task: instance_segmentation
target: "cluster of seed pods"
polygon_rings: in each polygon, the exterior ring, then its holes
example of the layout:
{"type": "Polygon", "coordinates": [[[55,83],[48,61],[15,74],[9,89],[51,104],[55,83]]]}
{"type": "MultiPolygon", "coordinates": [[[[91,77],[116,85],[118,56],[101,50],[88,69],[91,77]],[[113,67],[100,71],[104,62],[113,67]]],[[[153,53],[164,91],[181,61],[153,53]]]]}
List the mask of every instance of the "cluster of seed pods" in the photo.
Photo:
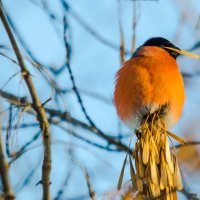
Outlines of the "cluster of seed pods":
{"type": "Polygon", "coordinates": [[[135,154],[136,180],[137,189],[140,193],[146,197],[162,197],[161,199],[173,200],[177,199],[176,190],[182,190],[182,182],[179,168],[177,160],[175,153],[175,148],[172,152],[170,149],[169,140],[165,126],[161,118],[157,117],[152,118],[152,123],[146,122],[142,123],[138,131],[140,135],[137,140],[135,148],[135,154]]]}

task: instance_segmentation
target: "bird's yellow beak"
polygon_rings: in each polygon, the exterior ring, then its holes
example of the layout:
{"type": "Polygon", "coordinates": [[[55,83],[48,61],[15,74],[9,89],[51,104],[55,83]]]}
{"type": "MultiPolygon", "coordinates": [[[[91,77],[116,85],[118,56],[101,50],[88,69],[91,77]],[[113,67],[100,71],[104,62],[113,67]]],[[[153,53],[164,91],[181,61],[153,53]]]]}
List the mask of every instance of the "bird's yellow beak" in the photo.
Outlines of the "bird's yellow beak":
{"type": "Polygon", "coordinates": [[[184,50],[179,50],[175,48],[171,47],[162,47],[164,48],[178,53],[182,55],[183,55],[197,59],[200,59],[200,55],[195,54],[190,52],[188,52],[184,50]]]}

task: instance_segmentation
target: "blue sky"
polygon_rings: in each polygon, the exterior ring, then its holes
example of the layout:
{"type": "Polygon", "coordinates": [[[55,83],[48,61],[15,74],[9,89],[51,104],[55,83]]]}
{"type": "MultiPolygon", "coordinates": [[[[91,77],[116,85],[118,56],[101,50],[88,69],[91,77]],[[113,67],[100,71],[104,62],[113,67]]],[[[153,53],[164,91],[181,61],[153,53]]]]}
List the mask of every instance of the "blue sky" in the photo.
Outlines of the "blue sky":
{"type": "MultiPolygon", "coordinates": [[[[112,100],[116,72],[120,66],[119,52],[112,48],[102,43],[81,26],[73,16],[69,14],[68,18],[71,32],[72,54],[71,65],[77,86],[80,90],[86,110],[97,126],[110,135],[116,136],[119,128],[119,122],[112,100]],[[103,96],[109,102],[104,102],[88,95],[84,91],[97,94],[103,96]]],[[[74,155],[81,164],[87,167],[94,188],[99,197],[106,192],[115,191],[118,178],[125,153],[113,153],[102,150],[87,144],[72,137],[55,127],[52,127],[52,141],[64,141],[66,145],[53,145],[52,155],[53,165],[51,178],[52,182],[51,188],[52,197],[55,197],[71,165],[74,169],[70,181],[61,199],[87,194],[87,188],[83,174],[69,159],[68,150],[73,145],[74,155]]],[[[183,49],[187,49],[200,39],[200,27],[199,16],[200,4],[198,0],[170,0],[166,1],[161,0],[157,1],[138,1],[135,6],[137,19],[136,34],[136,48],[151,37],[158,36],[165,37],[183,49]]],[[[46,0],[51,11],[55,13],[59,21],[54,26],[43,8],[40,0],[4,0],[3,5],[36,58],[45,64],[57,68],[65,62],[65,49],[63,41],[63,25],[62,20],[64,13],[59,0],[46,0]]],[[[69,0],[68,2],[72,10],[94,30],[104,38],[115,45],[119,45],[120,37],[118,19],[118,0],[69,0]]],[[[199,105],[200,97],[199,93],[200,81],[198,76],[191,78],[185,78],[186,100],[183,116],[173,131],[178,134],[187,138],[190,130],[194,139],[199,139],[199,105]]],[[[17,185],[31,166],[39,160],[42,154],[42,149],[38,148],[25,155],[11,167],[11,175],[13,186],[17,185]]],[[[120,0],[121,17],[126,49],[130,51],[131,47],[133,15],[133,2],[129,0],[120,0]]],[[[29,184],[17,194],[17,199],[41,199],[41,186],[34,187],[41,177],[41,162],[29,184]]],[[[29,69],[33,75],[33,80],[41,100],[44,101],[52,96],[52,90],[45,82],[40,74],[26,61],[29,69]]],[[[70,93],[64,96],[64,103],[72,116],[87,122],[73,93],[70,93]]],[[[20,96],[24,95],[28,96],[28,91],[20,76],[16,76],[5,86],[4,90],[20,96]]],[[[6,59],[1,57],[0,62],[1,66],[0,71],[1,76],[0,85],[3,86],[8,79],[20,69],[6,59]]],[[[195,74],[200,71],[200,61],[185,57],[178,60],[181,71],[186,73],[195,74]]],[[[39,128],[33,128],[28,131],[20,130],[13,134],[13,149],[19,149],[39,128]]],[[[72,87],[67,70],[64,70],[56,80],[60,88],[67,89],[72,87]]],[[[186,166],[186,178],[192,192],[200,192],[196,189],[200,183],[195,173],[187,172],[186,166]]],[[[105,144],[102,140],[82,129],[63,123],[67,128],[71,128],[87,138],[105,144]]],[[[10,45],[2,24],[0,24],[0,44],[10,45]]],[[[52,108],[56,108],[55,100],[51,100],[47,105],[52,108]]],[[[35,118],[29,117],[22,117],[21,122],[26,122],[35,118]]],[[[60,108],[64,111],[64,105],[60,99],[60,108]]],[[[14,58],[13,52],[3,51],[14,58]]],[[[127,133],[128,129],[122,126],[122,132],[127,133]]],[[[124,179],[129,180],[128,170],[124,179]]],[[[6,109],[8,105],[4,102],[2,107],[6,109]]],[[[128,144],[130,138],[123,140],[128,144]]],[[[22,52],[26,55],[22,46],[20,45],[22,52]]],[[[41,137],[36,143],[41,144],[41,137]]],[[[195,53],[200,53],[197,49],[195,53]]]]}

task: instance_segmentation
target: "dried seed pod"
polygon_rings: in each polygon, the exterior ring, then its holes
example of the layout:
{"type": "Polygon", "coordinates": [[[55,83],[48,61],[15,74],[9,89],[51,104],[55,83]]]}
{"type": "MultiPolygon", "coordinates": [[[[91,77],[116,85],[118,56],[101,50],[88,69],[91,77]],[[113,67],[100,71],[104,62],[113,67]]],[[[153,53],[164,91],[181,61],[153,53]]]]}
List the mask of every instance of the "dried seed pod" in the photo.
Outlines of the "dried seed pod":
{"type": "Polygon", "coordinates": [[[135,161],[136,173],[139,173],[139,161],[138,152],[136,152],[135,157],[135,161]]]}
{"type": "Polygon", "coordinates": [[[139,153],[139,157],[138,161],[139,173],[140,177],[143,178],[144,176],[144,170],[145,172],[144,165],[142,160],[142,156],[140,151],[139,153]]]}
{"type": "Polygon", "coordinates": [[[155,185],[155,189],[154,187],[155,191],[155,197],[157,197],[161,195],[161,192],[159,184],[155,185]]]}
{"type": "MultiPolygon", "coordinates": [[[[140,148],[143,148],[144,146],[144,140],[145,139],[141,138],[140,143],[140,148]]],[[[143,132],[143,136],[144,138],[144,134],[143,132]]]]}
{"type": "Polygon", "coordinates": [[[166,162],[167,162],[171,173],[174,173],[174,166],[172,162],[170,149],[169,144],[167,137],[166,136],[165,145],[165,154],[166,162]]]}
{"type": "Polygon", "coordinates": [[[153,183],[158,185],[157,168],[156,170],[157,167],[155,162],[154,157],[151,156],[150,162],[151,176],[151,180],[153,183]]]}
{"type": "Polygon", "coordinates": [[[138,177],[136,177],[136,180],[137,188],[139,192],[143,192],[143,183],[142,179],[141,179],[138,177]]]}
{"type": "Polygon", "coordinates": [[[150,191],[150,195],[154,197],[156,197],[160,196],[160,190],[159,185],[157,185],[150,181],[149,184],[150,188],[149,186],[150,191]]]}
{"type": "MultiPolygon", "coordinates": [[[[144,198],[155,197],[165,194],[161,199],[170,200],[176,200],[177,198],[176,192],[174,192],[174,189],[182,189],[182,182],[177,160],[176,159],[175,154],[171,153],[168,139],[167,135],[167,131],[165,128],[165,123],[157,116],[150,114],[149,118],[147,118],[145,122],[142,123],[140,129],[141,137],[137,139],[135,150],[135,154],[136,179],[136,183],[137,189],[144,198]]],[[[134,169],[130,162],[130,167],[132,171],[130,171],[132,180],[134,180],[134,169]]]]}
{"type": "Polygon", "coordinates": [[[150,148],[153,155],[155,159],[156,164],[159,164],[160,162],[160,160],[158,150],[156,145],[153,139],[153,137],[151,137],[150,142],[150,148]]]}
{"type": "Polygon", "coordinates": [[[151,196],[155,197],[154,192],[154,185],[151,181],[150,179],[148,186],[149,184],[149,191],[151,196]]]}
{"type": "Polygon", "coordinates": [[[146,180],[150,180],[151,176],[150,178],[150,165],[147,165],[145,171],[145,178],[146,180]]]}
{"type": "Polygon", "coordinates": [[[177,192],[173,191],[171,193],[171,199],[174,200],[178,200],[177,192]]]}
{"type": "Polygon", "coordinates": [[[170,187],[173,187],[173,177],[171,173],[168,165],[166,165],[166,169],[167,173],[168,183],[170,187]]]}
{"type": "Polygon", "coordinates": [[[127,156],[126,154],[125,160],[124,160],[122,168],[120,174],[119,178],[118,183],[117,189],[120,190],[122,185],[124,173],[125,167],[127,160],[127,156]]]}
{"type": "Polygon", "coordinates": [[[160,167],[161,173],[160,185],[164,186],[163,187],[163,189],[167,187],[168,183],[167,175],[166,166],[165,160],[162,152],[161,155],[161,163],[160,167]]]}
{"type": "Polygon", "coordinates": [[[146,165],[148,163],[149,159],[149,136],[147,132],[146,137],[144,143],[142,154],[143,165],[144,163],[146,165]]]}
{"type": "Polygon", "coordinates": [[[171,200],[169,193],[169,188],[167,186],[165,196],[165,200],[171,200]]]}
{"type": "MultiPolygon", "coordinates": [[[[165,188],[161,179],[160,180],[160,190],[164,190],[165,188]]],[[[162,177],[161,176],[161,178],[162,178],[162,177]]]]}
{"type": "Polygon", "coordinates": [[[131,156],[129,156],[130,171],[131,178],[133,190],[134,191],[138,190],[136,188],[136,176],[134,168],[132,163],[131,156]]]}
{"type": "Polygon", "coordinates": [[[175,167],[174,178],[176,187],[178,190],[182,190],[182,180],[179,168],[178,163],[176,157],[175,157],[174,161],[175,159],[175,167]]]}
{"type": "Polygon", "coordinates": [[[138,193],[134,199],[135,200],[143,200],[143,195],[140,193],[138,193]]]}

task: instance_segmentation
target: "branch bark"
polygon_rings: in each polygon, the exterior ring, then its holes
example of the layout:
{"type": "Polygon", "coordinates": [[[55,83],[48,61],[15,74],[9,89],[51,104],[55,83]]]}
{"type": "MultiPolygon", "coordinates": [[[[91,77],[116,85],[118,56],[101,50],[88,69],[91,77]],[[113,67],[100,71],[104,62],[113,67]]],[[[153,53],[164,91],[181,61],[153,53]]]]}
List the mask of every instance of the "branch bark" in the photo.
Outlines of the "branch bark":
{"type": "Polygon", "coordinates": [[[3,148],[2,133],[1,131],[0,134],[0,173],[2,182],[3,190],[3,198],[6,200],[14,200],[15,198],[10,182],[9,175],[9,165],[4,156],[3,148]]]}
{"type": "Polygon", "coordinates": [[[19,65],[21,69],[21,74],[25,81],[31,96],[32,100],[32,106],[35,111],[37,115],[37,120],[39,121],[41,130],[42,130],[43,134],[44,153],[44,157],[42,169],[42,175],[43,195],[43,200],[50,200],[50,181],[51,161],[51,139],[48,120],[46,116],[46,113],[44,108],[40,101],[31,77],[29,72],[26,66],[13,34],[9,24],[3,10],[2,1],[0,0],[0,16],[9,38],[17,58],[19,65]]]}

